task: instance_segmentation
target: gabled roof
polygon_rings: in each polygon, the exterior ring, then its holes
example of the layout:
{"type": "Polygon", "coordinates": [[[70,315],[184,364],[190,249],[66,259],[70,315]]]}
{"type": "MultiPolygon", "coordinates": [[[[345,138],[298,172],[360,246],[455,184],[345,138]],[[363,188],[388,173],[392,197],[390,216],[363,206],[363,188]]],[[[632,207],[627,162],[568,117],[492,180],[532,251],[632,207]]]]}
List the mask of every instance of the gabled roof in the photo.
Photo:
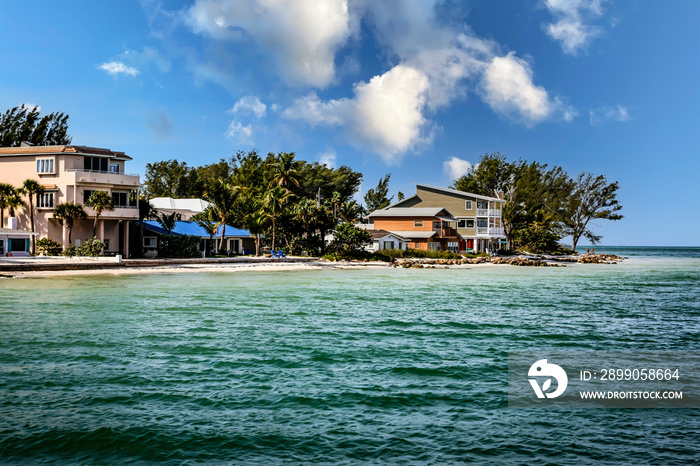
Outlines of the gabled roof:
{"type": "Polygon", "coordinates": [[[430,238],[436,234],[436,231],[422,230],[418,230],[414,231],[396,231],[390,232],[402,236],[408,239],[426,239],[430,238]]]}
{"type": "Polygon", "coordinates": [[[441,191],[446,193],[458,195],[464,197],[472,197],[492,201],[505,202],[504,200],[499,198],[480,195],[463,191],[453,189],[449,188],[444,188],[431,185],[417,183],[416,186],[418,187],[441,191]]]}
{"type": "Polygon", "coordinates": [[[0,156],[44,155],[72,154],[79,155],[90,155],[105,156],[125,160],[132,160],[132,158],[123,152],[113,151],[106,148],[98,148],[85,146],[63,145],[54,145],[52,146],[34,146],[12,147],[0,147],[0,156]]]}
{"type": "MultiPolygon", "coordinates": [[[[194,236],[208,239],[210,236],[202,226],[195,222],[181,221],[177,221],[175,227],[172,231],[171,234],[194,236]]],[[[238,229],[232,226],[226,225],[225,237],[251,237],[251,234],[246,230],[238,229]]],[[[166,234],[166,232],[157,221],[148,220],[143,222],[144,227],[159,234],[166,234]]],[[[218,227],[215,237],[220,237],[221,233],[221,227],[218,227]]]]}
{"type": "Polygon", "coordinates": [[[394,232],[383,230],[368,230],[368,231],[372,236],[372,240],[376,240],[387,237],[388,236],[393,236],[401,240],[406,241],[409,239],[394,232]]]}
{"type": "Polygon", "coordinates": [[[189,210],[195,212],[202,212],[211,204],[203,199],[177,199],[169,197],[158,197],[150,199],[150,203],[157,209],[184,210],[189,210]]]}
{"type": "Polygon", "coordinates": [[[11,235],[16,234],[20,236],[38,236],[38,233],[17,229],[4,228],[0,228],[0,234],[3,235],[11,235]]]}
{"type": "MultiPolygon", "coordinates": [[[[449,218],[453,217],[451,213],[442,207],[411,207],[407,208],[395,207],[387,207],[387,208],[374,211],[367,217],[449,217],[449,218]]],[[[456,221],[453,218],[452,221],[456,221]]]]}

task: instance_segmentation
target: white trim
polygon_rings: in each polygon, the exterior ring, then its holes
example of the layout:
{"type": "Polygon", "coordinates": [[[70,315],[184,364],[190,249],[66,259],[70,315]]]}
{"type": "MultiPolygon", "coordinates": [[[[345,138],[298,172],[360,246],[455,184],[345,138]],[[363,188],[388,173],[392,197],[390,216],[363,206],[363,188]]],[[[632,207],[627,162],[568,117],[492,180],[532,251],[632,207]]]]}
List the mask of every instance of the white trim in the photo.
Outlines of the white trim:
{"type": "Polygon", "coordinates": [[[494,197],[484,196],[472,193],[457,190],[449,188],[443,188],[431,185],[416,183],[416,186],[419,187],[441,191],[448,193],[455,194],[462,196],[467,196],[472,197],[505,203],[505,200],[494,197]]]}

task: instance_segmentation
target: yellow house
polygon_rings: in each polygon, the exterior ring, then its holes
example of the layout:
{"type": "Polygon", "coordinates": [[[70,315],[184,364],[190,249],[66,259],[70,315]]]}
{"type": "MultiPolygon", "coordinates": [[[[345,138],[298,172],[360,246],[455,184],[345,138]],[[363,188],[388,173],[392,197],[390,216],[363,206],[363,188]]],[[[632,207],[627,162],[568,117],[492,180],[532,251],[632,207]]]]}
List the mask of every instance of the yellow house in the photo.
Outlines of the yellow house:
{"type": "MultiPolygon", "coordinates": [[[[131,192],[139,188],[140,180],[138,175],[125,173],[125,163],[133,159],[123,153],[108,149],[69,145],[51,146],[30,146],[23,143],[22,147],[0,147],[0,182],[8,183],[18,187],[27,179],[35,179],[45,191],[34,199],[35,213],[35,230],[40,237],[48,237],[66,246],[68,242],[68,229],[53,218],[54,209],[59,203],[72,202],[83,204],[95,190],[105,191],[112,196],[115,210],[102,212],[96,235],[107,244],[106,251],[129,255],[129,222],[138,220],[138,209],[135,202],[131,201],[131,192]]],[[[83,207],[89,219],[76,221],[72,231],[72,241],[77,245],[92,237],[95,213],[90,207],[83,207]]],[[[19,229],[30,230],[30,214],[27,206],[18,211],[19,229]]]]}

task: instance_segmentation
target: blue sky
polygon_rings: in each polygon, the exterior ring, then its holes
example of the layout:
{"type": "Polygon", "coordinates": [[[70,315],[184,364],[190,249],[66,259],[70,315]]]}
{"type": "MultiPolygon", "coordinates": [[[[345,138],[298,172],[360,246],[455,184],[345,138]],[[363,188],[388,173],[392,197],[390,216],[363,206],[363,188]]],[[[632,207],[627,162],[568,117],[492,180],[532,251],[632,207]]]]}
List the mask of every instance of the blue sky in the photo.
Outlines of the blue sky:
{"type": "Polygon", "coordinates": [[[596,228],[607,245],[698,245],[700,186],[700,2],[689,0],[666,2],[597,0],[420,0],[408,1],[338,0],[213,0],[117,2],[24,0],[4,3],[0,17],[0,110],[24,103],[41,106],[42,113],[67,112],[74,143],[122,150],[134,158],[129,171],[143,174],[146,163],[173,158],[195,165],[208,164],[239,151],[294,152],[302,159],[349,166],[364,173],[363,191],[375,185],[381,176],[391,172],[391,191],[413,194],[415,182],[447,186],[483,154],[499,151],[509,157],[563,166],[572,176],[584,170],[619,181],[624,220],[599,223],[596,228]]]}

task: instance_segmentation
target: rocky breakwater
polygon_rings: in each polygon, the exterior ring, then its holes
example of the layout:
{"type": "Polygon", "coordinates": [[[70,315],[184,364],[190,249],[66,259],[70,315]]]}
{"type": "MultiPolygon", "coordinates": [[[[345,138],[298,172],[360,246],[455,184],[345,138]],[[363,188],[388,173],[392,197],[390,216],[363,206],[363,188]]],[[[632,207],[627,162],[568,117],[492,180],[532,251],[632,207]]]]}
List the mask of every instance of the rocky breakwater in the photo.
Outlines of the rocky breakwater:
{"type": "Polygon", "coordinates": [[[612,264],[617,264],[618,261],[624,260],[624,258],[613,254],[586,254],[578,257],[577,262],[579,263],[612,264]]]}
{"type": "Polygon", "coordinates": [[[525,266],[534,266],[563,267],[565,266],[546,262],[537,258],[530,258],[519,256],[515,257],[482,257],[455,259],[438,259],[434,260],[422,259],[397,259],[391,264],[395,268],[443,268],[451,266],[469,265],[473,265],[489,263],[502,265],[525,266]]]}

